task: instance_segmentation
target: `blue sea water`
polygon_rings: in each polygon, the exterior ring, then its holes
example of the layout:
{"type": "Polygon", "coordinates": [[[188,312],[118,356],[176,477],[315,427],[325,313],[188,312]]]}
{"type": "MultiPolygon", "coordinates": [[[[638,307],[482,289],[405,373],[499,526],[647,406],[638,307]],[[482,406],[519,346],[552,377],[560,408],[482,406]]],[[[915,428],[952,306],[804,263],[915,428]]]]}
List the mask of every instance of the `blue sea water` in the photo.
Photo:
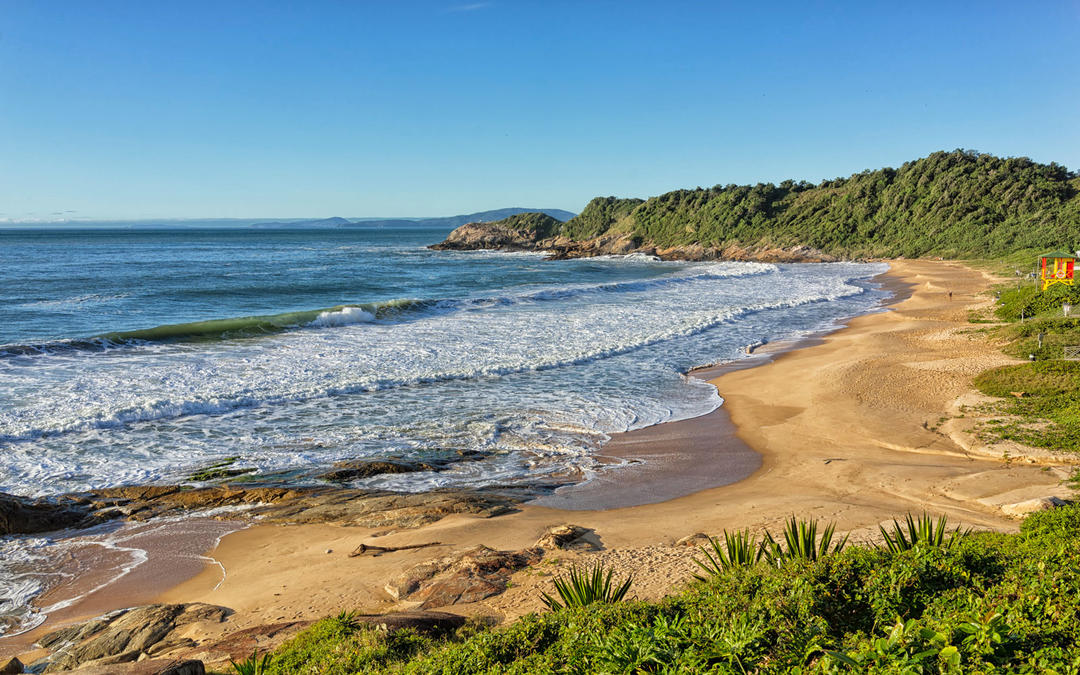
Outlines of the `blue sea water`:
{"type": "Polygon", "coordinates": [[[23,495],[45,495],[119,484],[181,481],[193,471],[226,458],[268,480],[311,482],[336,460],[392,456],[424,460],[469,457],[445,470],[369,478],[360,485],[415,491],[445,486],[553,485],[579,479],[598,467],[592,458],[609,434],[709,412],[722,403],[713,387],[684,375],[693,366],[740,358],[745,344],[802,336],[876,307],[884,296],[870,281],[885,265],[844,263],[811,265],[663,262],[640,256],[548,261],[538,254],[432,251],[425,247],[444,238],[445,229],[353,229],[295,230],[134,228],[0,231],[0,490],[23,495]]]}

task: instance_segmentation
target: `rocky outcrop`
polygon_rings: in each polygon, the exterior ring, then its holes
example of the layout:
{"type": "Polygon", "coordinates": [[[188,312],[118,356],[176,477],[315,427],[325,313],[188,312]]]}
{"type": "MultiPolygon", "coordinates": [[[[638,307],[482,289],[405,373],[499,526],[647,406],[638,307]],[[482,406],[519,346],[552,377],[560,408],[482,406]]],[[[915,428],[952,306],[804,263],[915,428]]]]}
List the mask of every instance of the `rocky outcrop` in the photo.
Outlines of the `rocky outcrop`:
{"type": "Polygon", "coordinates": [[[333,487],[300,487],[296,488],[223,485],[192,489],[175,486],[144,486],[107,488],[88,493],[62,496],[54,500],[34,500],[0,493],[0,534],[26,534],[72,527],[84,527],[114,519],[144,521],[159,516],[226,507],[241,507],[237,510],[220,512],[214,517],[231,519],[258,516],[265,521],[284,523],[333,523],[370,527],[412,528],[434,522],[450,514],[470,514],[488,517],[512,511],[521,499],[469,490],[439,490],[423,493],[401,493],[333,487]]]}
{"type": "Polygon", "coordinates": [[[839,258],[806,246],[780,247],[755,246],[751,247],[733,243],[720,247],[707,247],[697,244],[664,248],[653,245],[632,234],[622,233],[606,233],[598,237],[577,240],[558,235],[542,236],[545,230],[514,227],[505,220],[493,223],[471,223],[453,230],[444,242],[429,247],[436,250],[477,250],[532,251],[546,252],[549,259],[568,259],[612,255],[628,255],[635,254],[653,256],[665,260],[705,261],[710,260],[751,261],[779,263],[792,262],[833,262],[839,258]]]}
{"type": "Polygon", "coordinates": [[[417,565],[407,570],[386,586],[387,592],[395,599],[419,603],[421,609],[476,602],[506,590],[510,577],[516,571],[541,559],[542,550],[533,548],[515,552],[494,550],[482,545],[477,545],[442,558],[417,565]]]}
{"type": "Polygon", "coordinates": [[[177,649],[195,646],[194,640],[175,634],[181,629],[198,622],[221,623],[230,612],[228,608],[200,603],[186,604],[155,604],[117,611],[96,619],[48,633],[37,641],[39,646],[52,652],[44,672],[58,672],[84,666],[101,667],[133,662],[177,649]]]}
{"type": "Polygon", "coordinates": [[[1001,508],[1006,515],[1017,517],[1022,517],[1040,511],[1049,510],[1067,505],[1067,502],[1055,496],[1048,496],[1015,503],[1003,505],[1001,508]]]}
{"type": "Polygon", "coordinates": [[[0,492],[0,535],[19,534],[29,534],[88,525],[96,521],[92,518],[90,509],[84,505],[65,500],[30,499],[0,492]]]}
{"type": "Polygon", "coordinates": [[[435,470],[436,467],[428,464],[395,460],[386,461],[378,460],[348,460],[334,463],[332,470],[319,475],[318,478],[333,482],[344,482],[386,474],[399,474],[435,470]]]}
{"type": "Polygon", "coordinates": [[[545,213],[525,213],[511,216],[500,221],[467,223],[453,230],[444,241],[431,247],[436,250],[470,250],[485,249],[508,250],[535,250],[540,242],[552,236],[563,223],[545,213]]]}
{"type": "Polygon", "coordinates": [[[24,666],[18,658],[13,657],[2,666],[0,666],[0,675],[16,675],[24,672],[24,666]]]}

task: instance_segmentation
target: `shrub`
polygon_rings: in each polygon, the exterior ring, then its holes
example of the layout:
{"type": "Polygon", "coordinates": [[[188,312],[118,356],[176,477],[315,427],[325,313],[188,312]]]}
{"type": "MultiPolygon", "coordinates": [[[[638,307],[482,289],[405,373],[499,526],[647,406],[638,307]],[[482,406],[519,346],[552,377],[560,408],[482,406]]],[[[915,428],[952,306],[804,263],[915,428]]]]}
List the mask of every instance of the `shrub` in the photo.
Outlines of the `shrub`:
{"type": "Polygon", "coordinates": [[[614,569],[605,569],[599,561],[589,570],[572,568],[566,579],[560,577],[553,580],[554,585],[561,602],[545,592],[541,594],[544,602],[551,610],[558,610],[567,607],[582,607],[595,603],[612,603],[622,600],[632,585],[634,577],[630,576],[618,584],[613,583],[614,569]]]}

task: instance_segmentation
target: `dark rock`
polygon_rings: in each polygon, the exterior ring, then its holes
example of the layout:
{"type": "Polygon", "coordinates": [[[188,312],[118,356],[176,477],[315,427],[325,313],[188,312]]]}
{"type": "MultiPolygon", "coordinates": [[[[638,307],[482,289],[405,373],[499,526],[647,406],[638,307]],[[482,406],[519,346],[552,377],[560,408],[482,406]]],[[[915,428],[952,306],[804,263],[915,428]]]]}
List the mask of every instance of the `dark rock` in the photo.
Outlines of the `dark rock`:
{"type": "Polygon", "coordinates": [[[5,665],[0,668],[0,675],[16,675],[24,672],[24,666],[20,660],[13,657],[5,665]]]}
{"type": "Polygon", "coordinates": [[[356,621],[375,626],[388,631],[411,629],[421,633],[435,634],[448,632],[456,629],[465,624],[466,620],[463,616],[445,612],[417,610],[377,615],[361,615],[354,617],[356,621]]]}
{"type": "Polygon", "coordinates": [[[502,592],[506,589],[510,576],[516,571],[539,560],[542,555],[542,550],[534,548],[516,552],[496,551],[484,546],[474,546],[446,557],[419,564],[404,572],[386,587],[387,592],[396,599],[418,602],[421,609],[475,602],[502,592]]]}
{"type": "Polygon", "coordinates": [[[397,461],[357,460],[334,463],[334,469],[318,476],[318,478],[329,481],[340,482],[355,480],[376,475],[389,474],[398,474],[431,470],[435,467],[426,464],[397,461]]]}
{"type": "Polygon", "coordinates": [[[196,660],[186,660],[165,667],[156,671],[155,675],[206,675],[205,667],[202,661],[196,660]]]}
{"type": "Polygon", "coordinates": [[[205,675],[206,671],[205,666],[201,660],[189,660],[179,661],[175,659],[150,659],[134,662],[129,662],[124,664],[97,662],[80,667],[76,672],[81,675],[205,675]]]}
{"type": "Polygon", "coordinates": [[[88,523],[90,513],[88,507],[53,500],[25,498],[0,492],[0,535],[17,534],[29,534],[82,526],[88,523]]]}

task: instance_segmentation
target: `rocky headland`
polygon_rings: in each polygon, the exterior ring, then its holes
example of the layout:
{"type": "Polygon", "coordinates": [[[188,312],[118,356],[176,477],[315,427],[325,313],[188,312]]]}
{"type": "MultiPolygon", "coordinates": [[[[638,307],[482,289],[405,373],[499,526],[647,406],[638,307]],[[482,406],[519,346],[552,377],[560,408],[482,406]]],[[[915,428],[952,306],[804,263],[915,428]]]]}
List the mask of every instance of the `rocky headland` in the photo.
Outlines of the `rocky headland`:
{"type": "Polygon", "coordinates": [[[764,246],[749,246],[733,243],[720,247],[695,244],[665,247],[656,245],[632,234],[608,233],[585,239],[573,239],[558,233],[560,222],[540,212],[511,217],[501,221],[468,223],[453,230],[443,242],[430,246],[435,250],[490,250],[543,252],[552,260],[583,258],[610,255],[644,255],[666,260],[701,261],[727,260],[781,263],[796,262],[833,262],[841,259],[807,246],[776,247],[764,246]]]}

